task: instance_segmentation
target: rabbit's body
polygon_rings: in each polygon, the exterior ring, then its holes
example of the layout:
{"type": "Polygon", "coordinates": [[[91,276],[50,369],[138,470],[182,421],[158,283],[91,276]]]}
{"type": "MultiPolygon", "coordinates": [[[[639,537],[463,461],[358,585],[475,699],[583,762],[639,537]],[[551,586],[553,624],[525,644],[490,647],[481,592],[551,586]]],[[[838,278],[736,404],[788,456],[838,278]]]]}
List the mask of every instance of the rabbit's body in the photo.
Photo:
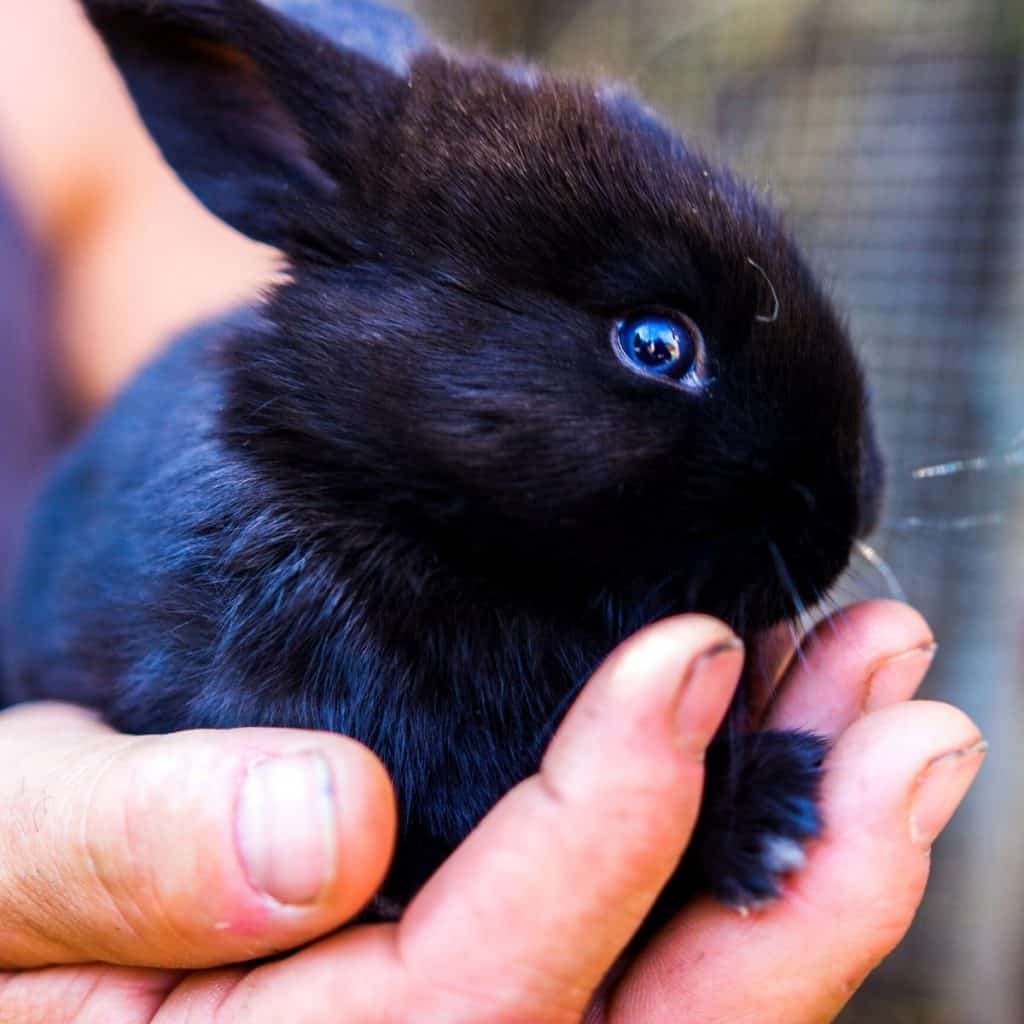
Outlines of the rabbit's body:
{"type": "MultiPolygon", "coordinates": [[[[505,790],[529,773],[578,688],[618,640],[663,615],[694,609],[719,614],[746,635],[791,613],[797,595],[810,602],[837,576],[877,504],[878,470],[860,373],[841,327],[788,238],[745,186],[685,147],[626,95],[423,51],[402,77],[269,14],[253,0],[92,0],[87,4],[170,160],[214,211],[289,253],[293,277],[256,310],[191,333],[145,371],[66,460],[40,505],[14,605],[11,665],[15,696],[82,700],[128,731],[283,724],[345,732],[369,744],[392,771],[403,815],[399,851],[383,897],[399,907],[505,790]],[[194,135],[180,132],[200,94],[213,107],[194,135]],[[669,377],[664,362],[692,349],[693,360],[669,377]],[[311,46],[322,63],[306,76],[311,46]]],[[[794,732],[737,737],[744,709],[736,706],[732,740],[716,747],[698,836],[676,882],[680,893],[701,885],[740,905],[767,898],[818,824],[815,795],[822,743],[794,732]]]]}

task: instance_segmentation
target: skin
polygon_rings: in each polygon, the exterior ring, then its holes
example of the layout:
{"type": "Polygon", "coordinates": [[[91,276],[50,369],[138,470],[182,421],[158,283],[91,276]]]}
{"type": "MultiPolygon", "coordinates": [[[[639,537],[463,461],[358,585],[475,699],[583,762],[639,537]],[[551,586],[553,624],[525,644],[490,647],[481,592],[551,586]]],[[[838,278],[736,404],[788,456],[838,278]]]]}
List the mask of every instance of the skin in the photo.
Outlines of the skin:
{"type": "Polygon", "coordinates": [[[138,738],[119,737],[84,712],[60,706],[19,707],[0,715],[0,958],[0,1023],[121,1021],[127,1024],[402,1022],[653,1024],[670,1021],[811,1024],[832,1020],[870,970],[899,942],[914,916],[927,880],[930,847],[974,779],[985,750],[976,726],[952,706],[910,701],[935,651],[928,626],[912,608],[890,602],[870,602],[850,609],[811,635],[804,656],[792,661],[764,714],[766,725],[815,728],[836,738],[824,789],[826,832],[778,902],[744,917],[706,901],[686,909],[634,959],[605,979],[687,843],[701,793],[703,749],[724,712],[744,657],[724,625],[699,615],[666,620],[626,642],[595,674],[551,743],[540,772],[508,794],[421,893],[398,924],[338,928],[371,893],[385,870],[394,834],[394,809],[386,774],[370,753],[341,736],[260,729],[138,738]],[[324,875],[310,888],[309,859],[291,856],[272,827],[279,872],[260,872],[280,892],[304,893],[302,905],[286,905],[251,885],[252,851],[233,822],[248,768],[298,752],[320,754],[329,766],[335,811],[330,833],[336,858],[318,860],[324,875]],[[299,951],[256,967],[217,966],[308,943],[299,951]]]}
{"type": "Polygon", "coordinates": [[[253,298],[280,270],[276,252],[242,237],[206,211],[172,174],[143,128],[112,65],[74,0],[34,0],[6,7],[0,41],[0,176],[18,198],[27,224],[51,258],[56,280],[56,309],[61,377],[71,409],[81,418],[97,410],[164,341],[188,325],[253,298]]]}

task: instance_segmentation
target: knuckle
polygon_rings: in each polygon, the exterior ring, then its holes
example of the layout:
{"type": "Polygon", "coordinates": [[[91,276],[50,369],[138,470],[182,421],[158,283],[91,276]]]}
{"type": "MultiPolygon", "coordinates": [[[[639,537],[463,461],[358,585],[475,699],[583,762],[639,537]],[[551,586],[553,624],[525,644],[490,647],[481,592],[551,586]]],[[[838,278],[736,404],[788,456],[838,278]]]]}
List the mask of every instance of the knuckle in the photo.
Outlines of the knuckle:
{"type": "Polygon", "coordinates": [[[183,940],[179,923],[181,910],[169,896],[162,883],[167,851],[160,848],[168,833],[152,781],[138,763],[139,739],[118,746],[104,757],[83,800],[77,840],[82,868],[87,874],[88,891],[107,911],[107,928],[114,948],[138,948],[155,935],[183,940]]]}

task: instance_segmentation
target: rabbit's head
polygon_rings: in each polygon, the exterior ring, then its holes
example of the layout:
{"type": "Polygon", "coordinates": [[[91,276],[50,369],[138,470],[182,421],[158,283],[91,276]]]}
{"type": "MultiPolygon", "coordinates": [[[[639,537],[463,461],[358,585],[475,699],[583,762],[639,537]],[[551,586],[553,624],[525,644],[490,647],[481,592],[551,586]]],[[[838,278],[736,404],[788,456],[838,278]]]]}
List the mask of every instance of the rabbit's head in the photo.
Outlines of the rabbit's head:
{"type": "Polygon", "coordinates": [[[640,103],[616,88],[566,82],[528,68],[423,49],[398,72],[255,0],[84,0],[169,163],[211,210],[249,236],[278,246],[290,260],[290,279],[265,304],[272,330],[227,344],[229,393],[223,436],[273,481],[278,495],[327,533],[335,516],[363,523],[367,537],[403,537],[447,568],[534,591],[671,588],[677,605],[719,614],[743,628],[764,626],[818,596],[845,567],[854,538],[872,527],[882,478],[861,373],[843,326],[794,245],[753,190],[674,135],[640,103]]]}

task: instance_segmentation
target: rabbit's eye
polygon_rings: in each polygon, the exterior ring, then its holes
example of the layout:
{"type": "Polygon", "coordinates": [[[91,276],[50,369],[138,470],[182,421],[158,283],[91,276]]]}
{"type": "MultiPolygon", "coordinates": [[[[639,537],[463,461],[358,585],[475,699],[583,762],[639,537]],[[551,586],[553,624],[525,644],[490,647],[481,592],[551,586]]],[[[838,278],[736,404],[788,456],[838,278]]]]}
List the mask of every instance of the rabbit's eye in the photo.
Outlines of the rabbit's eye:
{"type": "Polygon", "coordinates": [[[699,358],[702,341],[700,331],[690,319],[680,314],[645,313],[635,315],[618,322],[615,327],[615,339],[618,347],[626,361],[643,372],[679,381],[693,371],[699,358]]]}

